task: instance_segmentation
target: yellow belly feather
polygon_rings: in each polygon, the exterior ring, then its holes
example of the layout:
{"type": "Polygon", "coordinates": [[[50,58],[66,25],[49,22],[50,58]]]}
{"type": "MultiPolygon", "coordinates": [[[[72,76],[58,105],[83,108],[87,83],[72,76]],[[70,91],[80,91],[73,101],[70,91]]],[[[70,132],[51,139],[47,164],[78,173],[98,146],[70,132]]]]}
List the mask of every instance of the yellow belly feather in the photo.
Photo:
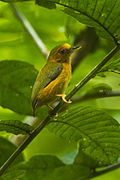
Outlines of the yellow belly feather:
{"type": "Polygon", "coordinates": [[[40,92],[38,96],[38,106],[44,105],[49,103],[53,101],[59,97],[55,96],[58,94],[63,94],[68,85],[69,81],[70,81],[71,73],[71,65],[68,63],[63,63],[62,66],[63,64],[63,69],[59,76],[54,80],[46,87],[41,91],[40,92]]]}

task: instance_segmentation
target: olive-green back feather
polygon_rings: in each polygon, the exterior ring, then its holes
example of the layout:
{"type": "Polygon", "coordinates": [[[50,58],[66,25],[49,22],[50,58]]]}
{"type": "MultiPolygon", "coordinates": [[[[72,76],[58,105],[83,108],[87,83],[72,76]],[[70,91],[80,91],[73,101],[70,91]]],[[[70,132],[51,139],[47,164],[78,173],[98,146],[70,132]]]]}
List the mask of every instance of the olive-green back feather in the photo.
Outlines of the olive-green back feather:
{"type": "Polygon", "coordinates": [[[49,83],[56,79],[59,74],[61,73],[62,69],[63,68],[61,63],[49,62],[47,62],[47,63],[41,70],[38,75],[34,85],[33,87],[31,101],[32,99],[32,106],[34,111],[37,105],[37,98],[39,92],[40,94],[40,91],[46,87],[49,83]]]}

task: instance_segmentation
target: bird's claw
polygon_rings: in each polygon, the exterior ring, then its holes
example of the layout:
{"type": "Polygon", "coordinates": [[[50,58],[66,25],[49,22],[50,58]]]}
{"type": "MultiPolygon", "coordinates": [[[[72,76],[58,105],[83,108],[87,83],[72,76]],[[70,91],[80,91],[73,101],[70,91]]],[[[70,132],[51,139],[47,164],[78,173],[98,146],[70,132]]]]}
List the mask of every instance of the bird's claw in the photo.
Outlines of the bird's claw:
{"type": "Polygon", "coordinates": [[[62,99],[64,102],[69,104],[73,102],[70,100],[67,101],[65,98],[67,96],[64,94],[58,94],[55,96],[62,97],[62,99]]]}

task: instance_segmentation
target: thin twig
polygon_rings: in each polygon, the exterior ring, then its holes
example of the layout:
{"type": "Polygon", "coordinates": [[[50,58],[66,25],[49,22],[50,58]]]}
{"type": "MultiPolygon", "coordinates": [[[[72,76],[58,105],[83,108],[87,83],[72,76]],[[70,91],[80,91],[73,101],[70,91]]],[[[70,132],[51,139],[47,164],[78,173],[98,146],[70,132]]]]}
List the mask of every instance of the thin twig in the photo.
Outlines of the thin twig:
{"type": "Polygon", "coordinates": [[[32,26],[29,22],[17,8],[12,2],[10,5],[15,15],[19,20],[29,34],[32,38],[35,43],[44,57],[47,59],[49,53],[48,52],[44,44],[38,35],[35,31],[32,26]]]}
{"type": "MultiPolygon", "coordinates": [[[[16,149],[16,150],[10,157],[3,165],[0,169],[0,174],[1,176],[4,172],[12,163],[18,156],[27,146],[40,132],[48,123],[50,121],[51,117],[55,115],[60,109],[64,104],[65,103],[61,100],[59,104],[51,111],[50,116],[49,114],[46,118],[31,134],[21,145],[21,146],[16,149]]],[[[80,81],[66,97],[67,101],[68,100],[82,87],[91,79],[95,76],[100,69],[109,61],[120,48],[120,45],[116,46],[100,63],[87,75],[80,81]]]]}

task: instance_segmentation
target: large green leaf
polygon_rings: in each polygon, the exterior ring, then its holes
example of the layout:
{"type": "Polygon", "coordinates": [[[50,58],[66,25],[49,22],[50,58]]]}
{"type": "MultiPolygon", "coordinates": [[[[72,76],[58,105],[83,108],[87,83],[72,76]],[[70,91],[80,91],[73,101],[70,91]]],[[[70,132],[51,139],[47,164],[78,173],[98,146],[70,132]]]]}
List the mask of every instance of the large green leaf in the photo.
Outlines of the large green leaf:
{"type": "Polygon", "coordinates": [[[44,179],[42,178],[47,179],[44,177],[49,177],[49,176],[53,171],[56,168],[63,167],[64,165],[60,160],[53,156],[48,155],[48,156],[37,155],[33,157],[32,157],[27,164],[27,175],[29,178],[29,180],[32,180],[33,178],[38,179],[44,179]]]}
{"type": "Polygon", "coordinates": [[[74,17],[79,21],[88,25],[88,26],[92,26],[96,28],[96,29],[102,37],[110,39],[116,42],[120,39],[120,27],[119,23],[120,19],[120,0],[110,1],[112,0],[65,0],[36,0],[39,5],[43,5],[48,7],[49,6],[50,2],[54,8],[55,6],[55,5],[59,5],[63,7],[63,9],[62,10],[68,14],[74,17]]]}
{"type": "Polygon", "coordinates": [[[29,180],[27,176],[25,175],[26,171],[26,167],[25,169],[26,165],[24,160],[23,162],[21,162],[17,164],[14,165],[16,166],[11,166],[7,169],[3,175],[2,174],[1,180],[29,180]]]}
{"type": "Polygon", "coordinates": [[[120,127],[118,122],[106,113],[103,111],[94,109],[90,107],[72,106],[69,109],[62,113],[57,117],[48,125],[48,129],[53,132],[60,136],[65,138],[71,141],[79,142],[81,150],[83,150],[86,154],[90,155],[93,159],[97,160],[99,166],[107,165],[111,164],[115,162],[119,156],[120,152],[120,127]]]}
{"type": "Polygon", "coordinates": [[[80,179],[82,180],[88,178],[93,172],[95,165],[94,161],[84,154],[85,153],[80,152],[77,156],[75,161],[73,164],[69,164],[67,165],[61,162],[57,157],[48,155],[37,155],[32,157],[28,162],[23,164],[19,164],[12,169],[12,168],[4,175],[2,180],[3,180],[6,178],[7,180],[11,179],[11,177],[18,179],[18,177],[21,177],[21,173],[23,173],[23,179],[31,180],[35,179],[38,180],[42,179],[40,180],[67,180],[65,179],[73,180],[80,179]],[[14,177],[13,174],[13,170],[14,172],[14,177]]]}
{"type": "MultiPolygon", "coordinates": [[[[120,74],[120,59],[118,59],[114,61],[106,65],[104,66],[106,67],[104,67],[99,71],[103,73],[106,72],[113,72],[119,74],[120,74]]],[[[99,73],[98,74],[99,76],[99,73]]]]}
{"type": "Polygon", "coordinates": [[[31,93],[33,84],[35,80],[37,74],[37,70],[32,65],[25,62],[9,60],[5,60],[0,62],[0,104],[2,106],[5,108],[8,108],[18,113],[30,115],[32,115],[31,98],[31,93]]]}
{"type": "Polygon", "coordinates": [[[33,129],[33,127],[27,124],[17,120],[0,120],[0,131],[8,131],[6,132],[12,133],[17,135],[18,134],[28,134],[26,133],[30,134],[30,133],[33,129]]]}

